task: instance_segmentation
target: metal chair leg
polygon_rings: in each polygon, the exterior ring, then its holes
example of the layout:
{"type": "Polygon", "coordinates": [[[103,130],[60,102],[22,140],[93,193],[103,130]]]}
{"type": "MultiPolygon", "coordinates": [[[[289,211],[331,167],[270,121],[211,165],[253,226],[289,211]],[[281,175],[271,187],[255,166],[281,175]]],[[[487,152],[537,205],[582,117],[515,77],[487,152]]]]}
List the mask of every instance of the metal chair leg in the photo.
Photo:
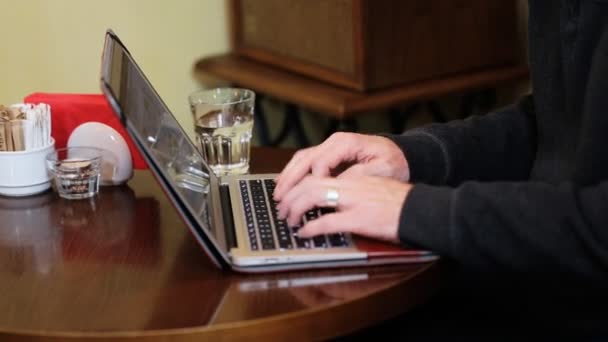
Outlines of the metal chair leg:
{"type": "MultiPolygon", "coordinates": [[[[299,108],[293,104],[286,104],[286,111],[285,126],[290,126],[283,129],[290,131],[289,130],[293,131],[294,135],[299,147],[305,147],[310,145],[309,141],[307,137],[301,121],[299,108]]],[[[285,138],[287,135],[285,133],[285,138]]]]}
{"type": "Polygon", "coordinates": [[[265,113],[261,104],[263,98],[261,94],[257,94],[257,96],[254,107],[254,126],[259,137],[260,141],[263,146],[274,146],[271,143],[270,131],[269,128],[265,113]]]}
{"type": "Polygon", "coordinates": [[[280,131],[275,139],[271,135],[267,117],[265,112],[261,104],[262,96],[258,94],[258,98],[255,104],[255,110],[254,114],[255,118],[255,126],[261,142],[263,146],[278,146],[286,139],[290,133],[294,134],[297,142],[300,147],[308,146],[309,143],[303,128],[298,107],[292,104],[287,104],[284,115],[285,115],[284,121],[280,131]]]}

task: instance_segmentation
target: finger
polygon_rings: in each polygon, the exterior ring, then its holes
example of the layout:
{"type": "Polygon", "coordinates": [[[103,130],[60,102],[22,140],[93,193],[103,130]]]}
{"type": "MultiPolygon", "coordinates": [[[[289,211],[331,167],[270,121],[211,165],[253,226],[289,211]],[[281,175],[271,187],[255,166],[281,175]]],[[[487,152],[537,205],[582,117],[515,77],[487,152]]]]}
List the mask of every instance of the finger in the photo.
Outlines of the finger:
{"type": "Polygon", "coordinates": [[[281,172],[276,179],[276,187],[274,193],[274,200],[280,200],[284,193],[303,178],[307,174],[310,169],[309,155],[314,154],[314,150],[318,147],[312,147],[298,151],[281,172]]]}
{"type": "MultiPolygon", "coordinates": [[[[291,217],[292,223],[296,216],[291,214],[293,211],[309,204],[303,204],[305,203],[311,203],[314,205],[324,204],[325,193],[329,187],[336,187],[334,178],[323,178],[311,176],[307,176],[299,183],[287,192],[281,201],[278,206],[278,214],[280,218],[287,218],[291,217]],[[305,202],[301,204],[296,205],[296,203],[304,201],[305,202]]],[[[300,215],[304,213],[301,211],[300,215]]]]}
{"type": "Polygon", "coordinates": [[[282,178],[283,175],[287,173],[298,163],[307,156],[307,154],[311,152],[311,150],[317,147],[309,147],[311,148],[307,148],[296,151],[296,152],[293,156],[280,173],[278,177],[276,178],[278,179],[282,178]]]}
{"type": "Polygon", "coordinates": [[[314,176],[326,176],[330,175],[331,171],[339,165],[344,162],[352,161],[357,159],[358,141],[360,139],[355,138],[356,134],[350,133],[335,133],[320,146],[318,158],[314,160],[311,166],[311,171],[314,176]]]}
{"type": "Polygon", "coordinates": [[[322,216],[305,224],[298,232],[298,237],[307,238],[323,234],[330,234],[344,232],[351,232],[355,226],[352,222],[353,220],[353,212],[334,212],[322,216]]]}
{"type": "Polygon", "coordinates": [[[330,175],[331,170],[344,161],[356,158],[356,139],[353,138],[354,134],[336,133],[319,145],[315,147],[298,152],[299,157],[288,164],[288,165],[279,177],[279,182],[275,191],[274,199],[280,201],[287,191],[301,180],[305,176],[310,172],[315,176],[324,177],[330,175]]]}
{"type": "Polygon", "coordinates": [[[288,224],[292,226],[300,224],[305,213],[313,208],[318,207],[325,205],[325,195],[320,195],[318,191],[314,191],[309,192],[305,192],[301,193],[298,197],[293,200],[289,207],[288,212],[286,219],[288,224]]]}
{"type": "Polygon", "coordinates": [[[382,164],[375,162],[368,163],[364,163],[356,164],[350,167],[340,174],[338,178],[354,177],[361,176],[369,176],[382,174],[382,164]]]}
{"type": "Polygon", "coordinates": [[[290,211],[294,201],[303,194],[305,185],[308,181],[308,179],[310,176],[306,177],[299,183],[292,188],[287,190],[285,194],[282,197],[280,201],[277,205],[278,212],[277,214],[279,219],[286,219],[290,211]]]}

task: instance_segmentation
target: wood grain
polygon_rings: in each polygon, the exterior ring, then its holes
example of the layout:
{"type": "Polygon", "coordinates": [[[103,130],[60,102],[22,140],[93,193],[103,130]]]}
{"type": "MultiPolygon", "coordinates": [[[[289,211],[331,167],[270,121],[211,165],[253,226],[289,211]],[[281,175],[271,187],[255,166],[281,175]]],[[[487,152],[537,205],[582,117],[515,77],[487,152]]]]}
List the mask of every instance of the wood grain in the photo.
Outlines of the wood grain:
{"type": "Polygon", "coordinates": [[[517,41],[516,4],[513,0],[465,0],[437,1],[415,0],[344,0],[319,1],[299,0],[231,0],[231,31],[233,51],[240,55],[338,86],[360,91],[369,91],[481,69],[516,64],[521,44],[517,41]]]}
{"type": "MultiPolygon", "coordinates": [[[[116,341],[272,340],[304,340],[329,338],[351,332],[408,310],[431,296],[440,283],[440,272],[436,263],[368,268],[247,275],[219,271],[206,257],[148,170],[138,171],[126,187],[103,187],[100,195],[90,200],[70,201],[60,199],[52,192],[25,198],[0,198],[0,340],[7,341],[111,340],[116,341]]],[[[295,151],[254,147],[252,154],[252,171],[257,172],[277,172],[295,151]]]]}
{"type": "Polygon", "coordinates": [[[211,75],[227,80],[233,83],[273,97],[339,119],[349,118],[361,113],[386,109],[399,105],[428,100],[451,94],[460,94],[489,87],[495,87],[504,83],[527,79],[529,69],[525,66],[511,66],[483,69],[415,83],[365,93],[342,88],[310,78],[289,72],[233,54],[225,54],[201,59],[194,65],[194,76],[203,83],[206,76],[211,75]]]}

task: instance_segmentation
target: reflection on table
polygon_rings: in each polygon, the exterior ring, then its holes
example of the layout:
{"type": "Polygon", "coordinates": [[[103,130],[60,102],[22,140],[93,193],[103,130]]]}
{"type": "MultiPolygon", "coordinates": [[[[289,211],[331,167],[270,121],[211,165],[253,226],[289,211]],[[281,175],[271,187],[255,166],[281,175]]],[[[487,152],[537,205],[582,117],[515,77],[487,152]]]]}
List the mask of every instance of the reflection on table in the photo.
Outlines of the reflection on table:
{"type": "MultiPolygon", "coordinates": [[[[70,201],[61,199],[53,192],[25,198],[0,198],[0,301],[0,339],[20,337],[27,341],[31,336],[119,338],[127,336],[160,341],[169,338],[212,340],[232,338],[278,339],[297,334],[303,338],[320,339],[347,333],[409,309],[431,296],[440,284],[437,263],[363,268],[335,269],[248,275],[219,270],[206,256],[163,191],[149,171],[137,171],[126,187],[102,187],[99,196],[89,200],[70,201]]],[[[294,152],[274,149],[253,148],[252,172],[276,172],[294,152]]]]}

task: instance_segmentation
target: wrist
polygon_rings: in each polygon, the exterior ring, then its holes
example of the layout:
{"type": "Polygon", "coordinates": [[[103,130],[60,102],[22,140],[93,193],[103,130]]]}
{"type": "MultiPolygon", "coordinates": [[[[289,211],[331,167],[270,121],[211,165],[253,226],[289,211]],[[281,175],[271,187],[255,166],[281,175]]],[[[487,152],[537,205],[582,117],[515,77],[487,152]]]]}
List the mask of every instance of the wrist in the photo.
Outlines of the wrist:
{"type": "Polygon", "coordinates": [[[390,147],[390,152],[388,155],[393,164],[393,178],[402,182],[409,182],[411,177],[410,176],[410,170],[409,163],[403,150],[397,145],[395,141],[387,137],[382,137],[386,140],[390,147]]]}
{"type": "Polygon", "coordinates": [[[405,182],[409,182],[410,180],[410,171],[409,164],[404,154],[399,150],[399,151],[401,155],[400,165],[398,167],[399,173],[397,177],[399,181],[405,182]]]}

